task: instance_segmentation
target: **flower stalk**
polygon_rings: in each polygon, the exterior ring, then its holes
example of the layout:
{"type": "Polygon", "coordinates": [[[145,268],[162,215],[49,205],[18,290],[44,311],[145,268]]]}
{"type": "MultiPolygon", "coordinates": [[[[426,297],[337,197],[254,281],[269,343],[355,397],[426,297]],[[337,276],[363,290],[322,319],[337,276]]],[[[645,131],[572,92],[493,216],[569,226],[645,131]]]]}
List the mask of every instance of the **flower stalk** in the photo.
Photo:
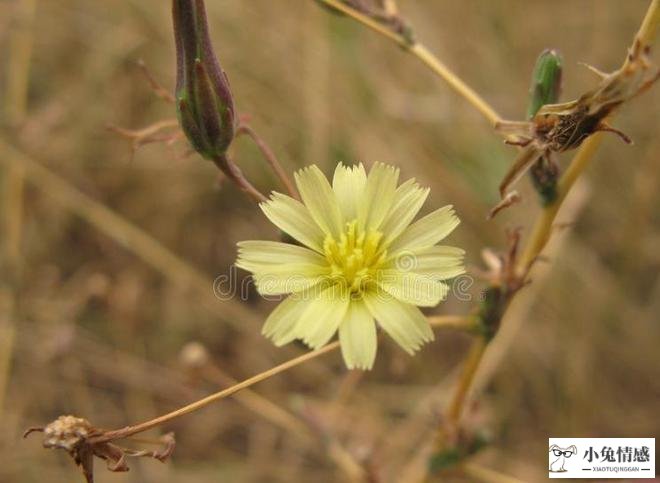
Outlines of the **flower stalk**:
{"type": "Polygon", "coordinates": [[[217,392],[197,401],[166,414],[142,423],[111,431],[105,432],[98,437],[93,439],[93,443],[99,443],[122,439],[132,436],[162,425],[180,417],[198,410],[218,401],[226,398],[244,389],[320,356],[336,350],[339,346],[339,342],[334,342],[314,351],[302,355],[260,373],[230,387],[217,392]]]}

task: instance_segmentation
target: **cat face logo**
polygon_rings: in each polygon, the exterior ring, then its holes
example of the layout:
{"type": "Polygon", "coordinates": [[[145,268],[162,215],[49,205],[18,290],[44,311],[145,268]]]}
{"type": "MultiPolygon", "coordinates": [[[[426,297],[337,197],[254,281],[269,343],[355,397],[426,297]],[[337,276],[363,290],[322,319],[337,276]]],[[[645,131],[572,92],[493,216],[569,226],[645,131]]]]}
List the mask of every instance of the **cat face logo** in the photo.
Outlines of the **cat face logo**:
{"type": "Polygon", "coordinates": [[[570,458],[577,453],[577,449],[575,445],[573,445],[567,448],[561,448],[555,444],[549,447],[550,458],[550,462],[549,471],[555,473],[564,472],[568,471],[564,467],[566,460],[570,458]]]}

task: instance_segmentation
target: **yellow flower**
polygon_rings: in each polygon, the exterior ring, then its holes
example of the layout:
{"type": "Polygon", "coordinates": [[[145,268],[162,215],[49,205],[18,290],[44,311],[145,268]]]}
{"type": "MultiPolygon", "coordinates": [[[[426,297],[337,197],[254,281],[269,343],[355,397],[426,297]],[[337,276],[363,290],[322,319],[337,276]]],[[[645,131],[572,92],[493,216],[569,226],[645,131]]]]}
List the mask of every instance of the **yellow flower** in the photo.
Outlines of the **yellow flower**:
{"type": "Polygon", "coordinates": [[[263,296],[288,295],[268,317],[262,332],[280,346],[299,338],[314,349],[325,345],[338,330],[343,357],[348,368],[370,369],[374,363],[377,346],[376,323],[411,355],[426,342],[433,340],[433,331],[418,306],[429,307],[437,305],[448,294],[448,286],[441,281],[463,273],[463,249],[436,245],[460,223],[451,206],[445,206],[412,223],[430,192],[411,179],[397,187],[399,169],[382,164],[375,164],[367,176],[363,165],[348,167],[338,164],[331,185],[315,165],[296,172],[295,179],[303,203],[283,194],[273,192],[270,200],[259,205],[269,220],[304,246],[271,241],[245,241],[240,243],[237,266],[252,272],[257,289],[263,296]]]}

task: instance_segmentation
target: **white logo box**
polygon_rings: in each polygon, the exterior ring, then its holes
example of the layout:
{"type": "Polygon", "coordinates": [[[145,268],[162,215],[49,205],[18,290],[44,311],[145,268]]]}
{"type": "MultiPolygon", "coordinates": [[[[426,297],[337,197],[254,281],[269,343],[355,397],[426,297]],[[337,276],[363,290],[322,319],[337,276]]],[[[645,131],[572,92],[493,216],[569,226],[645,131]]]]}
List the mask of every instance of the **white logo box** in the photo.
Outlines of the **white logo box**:
{"type": "Polygon", "coordinates": [[[597,479],[612,478],[627,479],[638,478],[655,479],[655,438],[549,438],[548,453],[548,472],[549,478],[586,478],[597,479]]]}

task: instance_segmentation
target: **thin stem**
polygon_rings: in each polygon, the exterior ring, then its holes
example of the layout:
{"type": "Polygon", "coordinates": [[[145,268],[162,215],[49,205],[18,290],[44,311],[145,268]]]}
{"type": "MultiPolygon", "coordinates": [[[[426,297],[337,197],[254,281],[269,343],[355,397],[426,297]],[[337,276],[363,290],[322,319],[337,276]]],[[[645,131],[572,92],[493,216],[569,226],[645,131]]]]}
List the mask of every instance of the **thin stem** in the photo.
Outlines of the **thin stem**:
{"type": "Polygon", "coordinates": [[[333,9],[338,10],[403,47],[443,80],[456,92],[465,99],[485,117],[493,127],[502,119],[495,110],[480,96],[442,62],[425,46],[417,41],[411,45],[407,39],[384,26],[377,21],[357,11],[338,0],[320,0],[333,9]]]}
{"type": "Polygon", "coordinates": [[[409,51],[414,55],[447,83],[457,93],[464,98],[486,118],[493,127],[502,120],[499,115],[485,100],[463,81],[422,44],[416,43],[409,51]]]}
{"type": "Polygon", "coordinates": [[[182,416],[203,408],[215,402],[223,399],[239,391],[290,369],[310,360],[335,350],[339,347],[339,342],[334,342],[324,347],[295,358],[265,371],[223,390],[217,392],[204,398],[169,413],[139,424],[112,431],[108,431],[97,437],[91,438],[90,442],[95,443],[107,442],[113,440],[125,438],[148,430],[166,423],[182,416]]]}
{"type": "MultiPolygon", "coordinates": [[[[291,413],[264,397],[250,389],[246,389],[235,395],[235,399],[238,403],[279,427],[298,437],[303,438],[309,437],[310,433],[306,425],[291,413]]],[[[208,362],[201,373],[206,379],[215,384],[223,386],[233,386],[239,383],[238,381],[226,374],[218,367],[214,363],[208,362]]]]}
{"type": "MultiPolygon", "coordinates": [[[[10,376],[16,331],[16,315],[17,305],[16,301],[20,284],[22,235],[24,214],[23,203],[25,180],[25,170],[19,163],[7,166],[2,192],[3,210],[2,219],[4,239],[0,270],[4,271],[6,275],[5,281],[9,282],[7,287],[0,287],[0,312],[7,315],[0,320],[0,413],[4,408],[4,402],[10,376]]],[[[16,27],[12,30],[9,40],[9,55],[7,63],[7,77],[4,106],[6,110],[5,114],[9,125],[16,127],[20,125],[26,117],[30,71],[34,39],[33,32],[33,22],[37,5],[37,0],[22,0],[16,3],[16,27]]]]}
{"type": "Polygon", "coordinates": [[[464,364],[463,370],[455,389],[446,412],[447,420],[451,426],[456,426],[460,419],[466,401],[467,395],[473,380],[484,354],[488,344],[487,338],[481,336],[474,341],[464,364]]]}
{"type": "Polygon", "coordinates": [[[212,159],[214,163],[221,171],[224,174],[252,199],[256,202],[259,203],[267,200],[266,196],[264,195],[247,180],[238,166],[225,155],[221,155],[212,159]]]}
{"type": "Polygon", "coordinates": [[[243,133],[249,136],[256,144],[264,158],[281,182],[288,192],[290,196],[296,199],[299,199],[297,191],[287,174],[279,162],[273,151],[263,139],[256,133],[252,127],[246,124],[240,124],[237,130],[237,134],[243,133]]]}
{"type": "Polygon", "coordinates": [[[477,319],[475,316],[455,315],[438,315],[436,316],[429,316],[428,321],[433,328],[448,328],[468,331],[473,331],[478,329],[477,319]]]}
{"type": "MultiPolygon", "coordinates": [[[[290,433],[306,443],[310,443],[318,439],[310,427],[298,417],[251,389],[245,389],[235,395],[235,400],[251,411],[290,433]]],[[[359,463],[354,459],[352,455],[333,438],[323,435],[322,442],[329,456],[351,481],[361,481],[364,475],[364,471],[359,463]]],[[[237,381],[225,373],[212,362],[208,361],[202,369],[202,374],[210,381],[220,385],[236,385],[237,381]]]]}
{"type": "Polygon", "coordinates": [[[602,134],[597,133],[585,141],[579,149],[569,166],[558,182],[557,196],[555,200],[544,207],[535,224],[528,242],[518,263],[517,269],[520,274],[529,269],[540,254],[549,240],[552,233],[553,223],[562,204],[571,188],[580,175],[587,168],[602,140],[602,134]]]}
{"type": "Polygon", "coordinates": [[[647,13],[635,38],[644,46],[650,46],[655,40],[660,23],[660,0],[653,0],[647,11],[647,13]]]}

